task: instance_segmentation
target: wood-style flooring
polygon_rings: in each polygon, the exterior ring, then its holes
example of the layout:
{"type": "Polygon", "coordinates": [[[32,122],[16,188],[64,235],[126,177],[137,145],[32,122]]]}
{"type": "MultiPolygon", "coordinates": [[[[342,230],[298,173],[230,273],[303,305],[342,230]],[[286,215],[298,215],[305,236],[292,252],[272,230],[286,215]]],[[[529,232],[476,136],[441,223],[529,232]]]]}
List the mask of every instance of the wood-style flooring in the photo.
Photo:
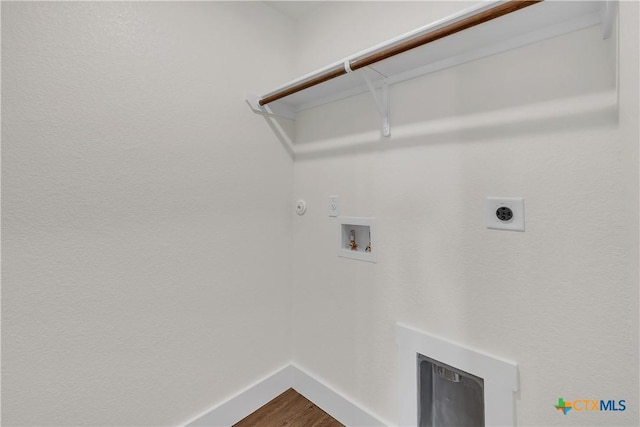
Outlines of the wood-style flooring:
{"type": "Polygon", "coordinates": [[[343,425],[303,396],[291,388],[286,391],[237,423],[232,427],[324,427],[344,427],[343,425]]]}

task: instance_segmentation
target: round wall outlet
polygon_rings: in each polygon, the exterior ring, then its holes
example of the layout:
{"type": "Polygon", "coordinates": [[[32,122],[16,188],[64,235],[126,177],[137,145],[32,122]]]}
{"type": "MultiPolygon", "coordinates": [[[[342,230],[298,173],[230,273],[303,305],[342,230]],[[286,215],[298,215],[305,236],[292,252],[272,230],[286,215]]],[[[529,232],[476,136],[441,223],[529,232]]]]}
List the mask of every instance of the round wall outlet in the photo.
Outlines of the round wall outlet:
{"type": "Polygon", "coordinates": [[[299,215],[303,215],[306,211],[306,204],[304,200],[298,200],[296,203],[296,214],[299,215]]]}
{"type": "Polygon", "coordinates": [[[513,220],[513,212],[511,208],[506,206],[500,206],[496,211],[496,216],[500,221],[504,222],[508,222],[512,220],[513,220]]]}
{"type": "Polygon", "coordinates": [[[485,202],[485,220],[487,228],[494,229],[517,231],[524,231],[524,202],[523,198],[506,198],[488,197],[485,202]]]}

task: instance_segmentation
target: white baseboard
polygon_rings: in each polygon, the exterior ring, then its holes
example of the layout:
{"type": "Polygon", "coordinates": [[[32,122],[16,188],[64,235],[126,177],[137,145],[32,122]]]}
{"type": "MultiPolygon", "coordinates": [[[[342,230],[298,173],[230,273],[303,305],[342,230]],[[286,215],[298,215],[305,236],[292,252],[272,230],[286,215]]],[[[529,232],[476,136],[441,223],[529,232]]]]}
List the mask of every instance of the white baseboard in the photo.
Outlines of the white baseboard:
{"type": "Polygon", "coordinates": [[[188,427],[207,426],[211,426],[220,427],[233,425],[258,409],[262,406],[288,389],[292,387],[295,368],[290,364],[254,384],[236,395],[219,404],[202,414],[183,424],[188,427]]]}
{"type": "Polygon", "coordinates": [[[293,388],[345,426],[357,426],[378,427],[391,425],[380,420],[380,418],[367,409],[361,407],[297,367],[291,366],[294,368],[293,375],[293,388]]]}
{"type": "Polygon", "coordinates": [[[288,389],[293,388],[341,423],[347,426],[385,426],[390,424],[381,421],[378,416],[354,403],[294,365],[289,365],[277,371],[213,408],[183,424],[188,427],[207,426],[230,426],[236,423],[262,406],[288,389]]]}

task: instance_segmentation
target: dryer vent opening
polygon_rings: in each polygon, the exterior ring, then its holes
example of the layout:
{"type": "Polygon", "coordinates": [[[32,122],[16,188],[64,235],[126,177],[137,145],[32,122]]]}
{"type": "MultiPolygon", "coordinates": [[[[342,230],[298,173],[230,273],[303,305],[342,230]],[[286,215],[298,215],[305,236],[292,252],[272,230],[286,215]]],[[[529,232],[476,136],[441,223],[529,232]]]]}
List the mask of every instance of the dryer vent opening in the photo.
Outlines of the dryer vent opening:
{"type": "Polygon", "coordinates": [[[423,427],[477,427],[485,425],[484,412],[484,382],[481,378],[425,356],[418,353],[417,357],[418,405],[418,426],[423,427]]]}

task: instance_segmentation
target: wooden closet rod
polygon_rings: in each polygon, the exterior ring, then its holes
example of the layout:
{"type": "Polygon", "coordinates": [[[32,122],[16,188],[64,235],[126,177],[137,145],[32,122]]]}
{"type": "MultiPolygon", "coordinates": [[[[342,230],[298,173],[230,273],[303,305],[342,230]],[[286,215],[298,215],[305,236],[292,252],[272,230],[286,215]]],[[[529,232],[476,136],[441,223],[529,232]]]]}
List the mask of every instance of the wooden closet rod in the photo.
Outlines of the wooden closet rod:
{"type": "MultiPolygon", "coordinates": [[[[544,0],[510,0],[504,3],[424,34],[419,34],[399,43],[372,53],[360,58],[349,61],[349,66],[352,71],[365,67],[415,48],[500,17],[538,3],[544,0]]],[[[338,77],[347,73],[344,65],[340,64],[315,77],[274,93],[259,100],[259,105],[263,106],[270,103],[308,88],[338,77]]]]}

